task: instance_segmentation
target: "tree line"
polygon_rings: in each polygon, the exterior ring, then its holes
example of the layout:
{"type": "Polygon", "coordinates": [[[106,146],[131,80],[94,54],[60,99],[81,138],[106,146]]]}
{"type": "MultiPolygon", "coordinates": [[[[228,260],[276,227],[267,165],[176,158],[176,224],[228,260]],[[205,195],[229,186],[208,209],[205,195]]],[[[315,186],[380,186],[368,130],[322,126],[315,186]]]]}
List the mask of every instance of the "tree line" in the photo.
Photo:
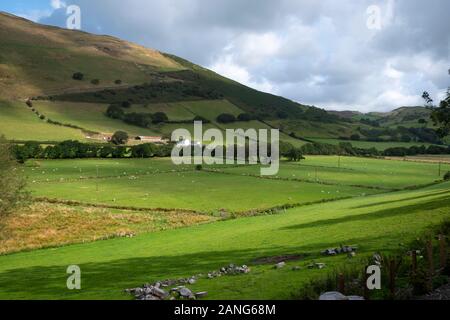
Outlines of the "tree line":
{"type": "MultiPolygon", "coordinates": [[[[88,158],[139,158],[162,157],[170,157],[174,143],[162,145],[150,143],[142,144],[134,146],[125,146],[109,144],[94,144],[68,140],[54,145],[43,147],[37,142],[27,142],[21,145],[17,144],[12,147],[13,155],[19,162],[23,162],[28,159],[65,159],[88,158]]],[[[437,146],[433,145],[429,146],[395,147],[380,151],[374,148],[366,149],[354,147],[351,143],[344,142],[337,145],[318,143],[309,143],[297,148],[288,143],[280,141],[280,156],[288,159],[292,161],[298,161],[302,160],[304,155],[338,155],[370,157],[387,156],[401,156],[399,157],[427,154],[433,155],[450,154],[450,147],[437,146]]]]}

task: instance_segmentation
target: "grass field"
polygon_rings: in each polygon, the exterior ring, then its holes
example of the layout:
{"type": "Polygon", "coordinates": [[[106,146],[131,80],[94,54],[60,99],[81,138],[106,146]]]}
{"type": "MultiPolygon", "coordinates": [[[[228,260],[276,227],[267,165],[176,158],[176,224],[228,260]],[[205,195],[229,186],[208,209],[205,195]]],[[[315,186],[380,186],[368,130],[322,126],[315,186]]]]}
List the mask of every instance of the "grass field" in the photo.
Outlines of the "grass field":
{"type": "Polygon", "coordinates": [[[418,190],[378,195],[292,209],[283,214],[232,220],[168,231],[152,233],[129,239],[117,239],[67,247],[14,254],[0,257],[0,298],[16,299],[130,299],[122,289],[162,279],[184,277],[215,270],[230,263],[247,264],[253,269],[250,274],[238,276],[227,276],[211,280],[201,279],[191,287],[195,290],[208,291],[208,299],[279,299],[288,298],[308,281],[324,274],[327,270],[339,265],[353,263],[344,257],[322,257],[318,254],[321,250],[341,244],[360,245],[359,257],[363,257],[381,249],[385,252],[398,249],[400,244],[411,240],[429,226],[449,217],[450,201],[450,184],[446,183],[418,190]],[[289,262],[286,268],[276,271],[272,265],[260,265],[252,263],[256,258],[278,256],[284,254],[306,254],[305,258],[298,261],[289,262]],[[82,291],[72,292],[66,289],[66,267],[75,264],[80,265],[82,272],[82,291]],[[312,261],[327,262],[326,270],[309,270],[304,267],[312,261]],[[302,271],[291,271],[293,265],[301,265],[302,271]]]}
{"type": "Polygon", "coordinates": [[[7,139],[23,140],[27,140],[31,139],[41,141],[68,140],[72,139],[77,140],[83,140],[84,136],[80,130],[48,124],[46,121],[41,120],[22,102],[8,102],[0,101],[0,135],[3,134],[7,139]]]}
{"type": "Polygon", "coordinates": [[[346,140],[332,139],[327,139],[313,138],[314,141],[321,143],[325,143],[329,144],[336,145],[343,142],[351,143],[354,147],[366,149],[375,148],[379,151],[383,151],[387,149],[397,147],[401,147],[408,148],[414,146],[421,146],[423,145],[427,147],[432,145],[428,143],[412,142],[381,142],[359,141],[346,140]]]}

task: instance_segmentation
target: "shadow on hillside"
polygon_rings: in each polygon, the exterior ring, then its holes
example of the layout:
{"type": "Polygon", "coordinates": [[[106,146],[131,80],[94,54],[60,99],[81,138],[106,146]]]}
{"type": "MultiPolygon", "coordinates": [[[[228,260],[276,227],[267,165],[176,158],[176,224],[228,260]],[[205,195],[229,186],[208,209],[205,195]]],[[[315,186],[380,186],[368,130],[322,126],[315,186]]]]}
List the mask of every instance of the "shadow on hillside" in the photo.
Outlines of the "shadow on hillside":
{"type": "MultiPolygon", "coordinates": [[[[175,256],[164,256],[123,259],[108,262],[79,264],[82,272],[82,291],[69,291],[66,287],[67,276],[66,271],[67,265],[51,266],[40,266],[11,269],[0,273],[0,299],[116,299],[121,297],[125,299],[132,299],[129,295],[122,291],[127,288],[140,286],[145,283],[150,283],[160,280],[187,277],[201,273],[204,274],[210,271],[216,270],[231,263],[252,265],[251,261],[263,257],[278,256],[282,254],[307,254],[307,259],[321,258],[320,253],[323,249],[339,244],[326,242],[297,247],[275,247],[254,249],[205,252],[175,256]]],[[[349,243],[367,243],[377,238],[375,237],[347,239],[349,243]]],[[[71,263],[76,264],[76,256],[71,263]]],[[[41,256],[45,251],[39,251],[41,256]]],[[[53,254],[49,250],[47,254],[53,254]]]]}
{"type": "Polygon", "coordinates": [[[319,220],[308,223],[300,224],[281,228],[285,230],[294,230],[328,226],[343,223],[359,221],[367,221],[380,219],[389,217],[409,215],[413,214],[419,211],[430,210],[447,207],[450,206],[450,195],[445,197],[441,197],[422,203],[397,208],[393,208],[360,214],[354,215],[348,215],[338,218],[319,220]]]}
{"type": "Polygon", "coordinates": [[[445,194],[449,194],[450,192],[449,190],[443,190],[445,191],[440,191],[426,194],[424,195],[412,197],[397,199],[398,200],[385,201],[368,204],[352,207],[352,209],[356,209],[373,207],[383,205],[390,204],[407,201],[421,199],[432,197],[445,194]]]}

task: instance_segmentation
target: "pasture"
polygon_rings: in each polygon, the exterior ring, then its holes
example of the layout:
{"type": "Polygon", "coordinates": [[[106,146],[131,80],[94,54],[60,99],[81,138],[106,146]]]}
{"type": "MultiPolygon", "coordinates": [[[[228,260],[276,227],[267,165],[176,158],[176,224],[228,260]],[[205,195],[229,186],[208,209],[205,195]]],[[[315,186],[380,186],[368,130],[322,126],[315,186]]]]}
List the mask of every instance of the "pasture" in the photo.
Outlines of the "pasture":
{"type": "Polygon", "coordinates": [[[344,157],[315,156],[298,163],[282,162],[278,176],[269,178],[258,177],[259,166],[205,166],[199,171],[193,166],[174,166],[169,159],[105,159],[28,161],[22,168],[27,177],[33,196],[62,200],[75,200],[85,204],[53,204],[38,202],[32,207],[12,216],[10,226],[17,236],[9,242],[0,242],[9,248],[2,252],[40,248],[44,249],[0,255],[0,299],[132,299],[122,290],[158,280],[203,275],[191,288],[196,291],[208,291],[208,299],[289,299],[303,286],[313,279],[322,277],[329,271],[342,266],[356,265],[376,251],[391,252],[419,236],[429,227],[440,223],[450,217],[450,182],[442,182],[435,163],[427,163],[344,157]],[[250,274],[207,279],[204,275],[231,263],[250,265],[250,274]],[[82,290],[73,292],[66,289],[66,267],[73,264],[80,265],[82,272],[82,290]],[[342,244],[359,246],[357,257],[349,260],[346,256],[326,257],[320,255],[320,251],[342,244]],[[281,269],[273,269],[273,263],[261,263],[259,258],[272,259],[287,255],[298,256],[281,269]],[[327,263],[324,270],[307,268],[313,262],[327,263]],[[19,238],[29,239],[31,244],[20,243],[19,238]],[[267,214],[265,209],[279,207],[267,214]],[[293,266],[299,266],[301,270],[293,271],[293,266]],[[292,205],[289,210],[279,206],[292,205]],[[44,208],[45,214],[35,211],[44,208]],[[245,216],[250,212],[257,216],[245,216]],[[126,237],[131,233],[137,236],[126,237]]]}
{"type": "Polygon", "coordinates": [[[209,299],[287,299],[308,281],[339,265],[357,263],[344,257],[323,257],[318,253],[324,249],[341,244],[359,245],[360,249],[358,256],[363,257],[381,249],[385,252],[398,249],[401,244],[412,240],[428,227],[449,217],[450,201],[450,184],[446,183],[418,190],[356,198],[323,204],[319,204],[292,209],[283,214],[237,219],[173,230],[144,234],[131,239],[123,238],[15,254],[0,257],[0,298],[19,299],[130,299],[123,289],[163,279],[185,277],[214,270],[230,263],[247,264],[253,269],[249,274],[211,279],[202,278],[190,288],[200,291],[207,290],[209,299]],[[304,259],[289,262],[287,266],[280,270],[273,269],[273,265],[258,264],[254,262],[257,258],[278,256],[288,254],[304,254],[304,259]],[[75,264],[80,265],[82,272],[82,290],[74,292],[66,289],[66,267],[75,264]],[[313,261],[327,263],[327,268],[323,270],[311,270],[305,267],[313,261]],[[290,268],[297,265],[303,268],[295,272],[290,268]]]}

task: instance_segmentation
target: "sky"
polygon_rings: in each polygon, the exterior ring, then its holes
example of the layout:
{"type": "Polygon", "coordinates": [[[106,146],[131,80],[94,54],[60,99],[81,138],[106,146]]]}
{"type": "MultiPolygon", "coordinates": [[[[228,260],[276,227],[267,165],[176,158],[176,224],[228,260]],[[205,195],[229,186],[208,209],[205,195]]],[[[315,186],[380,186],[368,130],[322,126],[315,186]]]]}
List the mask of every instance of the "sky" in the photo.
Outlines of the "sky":
{"type": "Polygon", "coordinates": [[[0,9],[41,23],[66,27],[68,5],[78,5],[81,13],[81,29],[88,32],[112,35],[185,58],[256,89],[280,95],[302,103],[331,110],[388,111],[401,106],[424,105],[420,95],[426,90],[438,101],[450,85],[450,18],[450,1],[446,0],[195,0],[13,0],[0,2],[0,9]]]}

